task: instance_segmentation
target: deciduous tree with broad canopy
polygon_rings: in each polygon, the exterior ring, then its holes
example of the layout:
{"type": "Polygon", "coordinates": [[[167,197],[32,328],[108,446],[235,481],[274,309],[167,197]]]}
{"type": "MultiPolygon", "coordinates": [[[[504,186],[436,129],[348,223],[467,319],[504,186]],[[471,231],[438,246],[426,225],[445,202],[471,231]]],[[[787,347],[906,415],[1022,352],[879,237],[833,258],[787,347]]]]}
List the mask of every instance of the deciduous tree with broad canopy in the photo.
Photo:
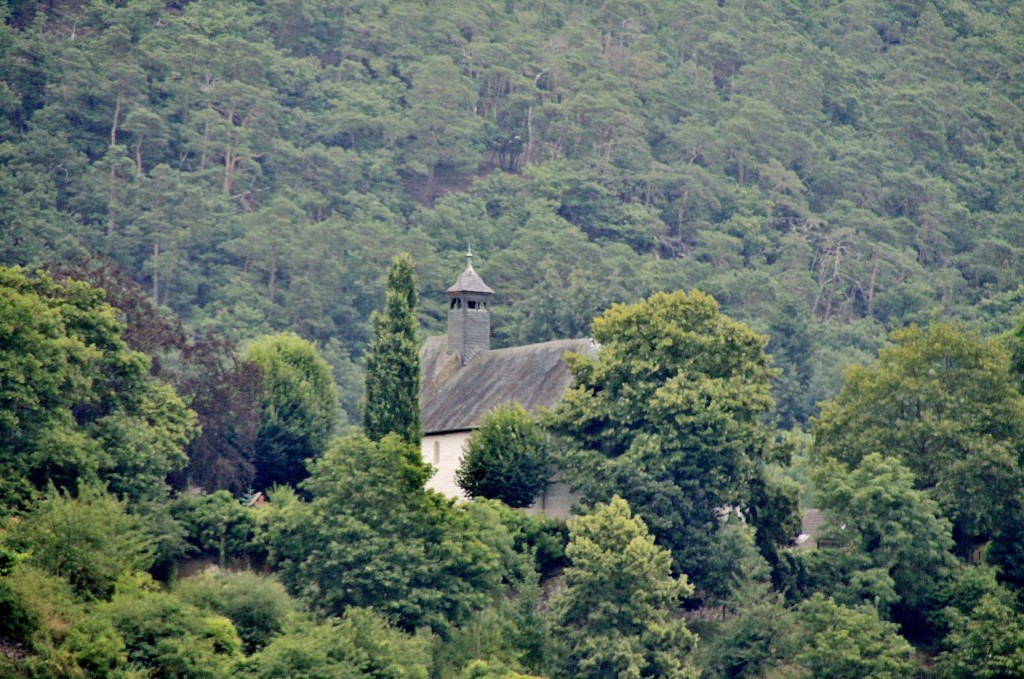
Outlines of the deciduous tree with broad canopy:
{"type": "Polygon", "coordinates": [[[483,608],[500,586],[501,560],[471,516],[448,499],[423,487],[432,469],[422,461],[419,447],[403,441],[396,433],[374,443],[359,431],[333,441],[325,456],[313,463],[311,477],[302,485],[313,497],[308,503],[277,493],[271,499],[280,511],[270,525],[268,539],[274,565],[283,582],[293,593],[309,595],[318,610],[339,616],[351,606],[373,607],[408,631],[427,626],[443,634],[451,626],[465,623],[473,612],[483,608]]]}
{"type": "Polygon", "coordinates": [[[549,449],[546,434],[530,413],[516,403],[495,410],[487,414],[470,440],[457,473],[458,483],[470,497],[482,497],[501,500],[513,508],[528,507],[544,489],[550,476],[549,461],[549,449]]]}
{"type": "Polygon", "coordinates": [[[1024,402],[1009,371],[1009,356],[999,344],[982,340],[975,332],[939,322],[925,329],[913,325],[890,334],[891,346],[881,349],[876,364],[851,367],[838,397],[822,405],[821,415],[813,422],[814,455],[820,459],[834,458],[853,467],[873,452],[897,458],[915,474],[917,489],[928,489],[954,524],[954,536],[963,551],[994,534],[1008,506],[1017,501],[1024,479],[1020,462],[1019,442],[1024,439],[1024,402]]]}
{"type": "Polygon", "coordinates": [[[293,333],[282,333],[261,338],[248,347],[247,358],[258,366],[262,374],[262,405],[259,431],[254,444],[257,488],[268,488],[275,484],[297,484],[307,476],[306,460],[322,457],[334,430],[338,396],[330,368],[312,343],[293,333]]]}
{"type": "Polygon", "coordinates": [[[196,433],[196,417],[170,386],[159,384],[149,377],[150,360],[144,354],[128,349],[116,311],[104,301],[103,291],[70,279],[57,281],[44,274],[33,276],[18,268],[0,270],[0,508],[23,509],[51,482],[58,489],[76,490],[80,482],[107,482],[111,491],[135,501],[161,499],[167,495],[166,475],[187,463],[184,447],[196,433]]]}
{"type": "Polygon", "coordinates": [[[762,419],[774,406],[769,387],[775,373],[764,350],[767,339],[721,313],[715,299],[701,292],[658,293],[634,305],[615,305],[593,323],[593,336],[602,348],[596,357],[570,354],[566,357],[575,382],[549,419],[553,431],[566,437],[570,448],[561,461],[565,477],[587,503],[606,501],[615,493],[627,499],[662,545],[673,550],[675,571],[690,574],[699,588],[709,569],[707,562],[725,507],[745,511],[759,531],[759,546],[765,551],[764,535],[795,534],[793,503],[777,503],[791,510],[754,512],[753,496],[777,498],[775,492],[766,492],[764,464],[785,458],[762,419]],[[779,525],[757,525],[766,521],[779,525]]]}
{"type": "Polygon", "coordinates": [[[820,506],[825,509],[828,522],[825,532],[830,546],[818,550],[834,557],[833,563],[846,575],[829,587],[836,599],[853,606],[866,601],[901,623],[906,634],[918,638],[926,637],[930,632],[927,618],[940,604],[938,586],[955,569],[957,562],[951,552],[953,545],[950,523],[942,514],[937,503],[925,492],[914,488],[914,475],[897,459],[876,454],[866,456],[855,469],[847,470],[834,461],[816,469],[814,474],[820,506]]]}

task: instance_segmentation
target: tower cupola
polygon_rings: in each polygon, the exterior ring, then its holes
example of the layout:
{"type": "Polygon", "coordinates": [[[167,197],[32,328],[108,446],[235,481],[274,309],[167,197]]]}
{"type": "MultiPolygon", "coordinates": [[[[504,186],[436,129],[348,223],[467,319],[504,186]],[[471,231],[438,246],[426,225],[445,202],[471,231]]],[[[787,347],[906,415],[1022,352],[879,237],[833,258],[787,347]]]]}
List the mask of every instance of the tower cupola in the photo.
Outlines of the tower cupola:
{"type": "Polygon", "coordinates": [[[472,267],[472,252],[467,252],[467,267],[451,287],[447,288],[448,304],[448,324],[447,347],[448,353],[459,352],[461,365],[467,365],[478,353],[489,350],[490,338],[490,312],[489,305],[494,292],[491,288],[487,286],[472,267]]]}

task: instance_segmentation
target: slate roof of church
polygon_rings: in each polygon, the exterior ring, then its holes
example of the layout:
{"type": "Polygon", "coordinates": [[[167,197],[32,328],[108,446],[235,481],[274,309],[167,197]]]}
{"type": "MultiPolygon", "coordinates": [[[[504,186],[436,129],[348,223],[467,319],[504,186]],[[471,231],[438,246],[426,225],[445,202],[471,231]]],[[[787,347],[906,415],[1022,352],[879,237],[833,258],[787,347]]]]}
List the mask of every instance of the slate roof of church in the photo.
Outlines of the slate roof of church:
{"type": "Polygon", "coordinates": [[[482,352],[467,365],[460,368],[457,354],[447,354],[447,340],[444,335],[427,339],[420,352],[422,376],[420,400],[422,427],[425,434],[431,434],[476,429],[487,412],[500,405],[517,402],[530,411],[538,407],[552,408],[559,402],[573,380],[562,356],[568,351],[596,356],[597,346],[591,339],[561,340],[482,352]]]}

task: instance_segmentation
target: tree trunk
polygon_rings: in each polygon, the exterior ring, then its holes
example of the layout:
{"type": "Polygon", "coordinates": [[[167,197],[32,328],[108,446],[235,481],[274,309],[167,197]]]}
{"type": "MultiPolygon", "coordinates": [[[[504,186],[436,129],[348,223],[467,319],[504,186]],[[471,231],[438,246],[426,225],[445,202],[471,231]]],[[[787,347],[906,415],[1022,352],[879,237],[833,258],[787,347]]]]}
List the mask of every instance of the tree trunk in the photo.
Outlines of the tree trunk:
{"type": "Polygon", "coordinates": [[[107,229],[107,236],[109,239],[113,235],[115,228],[114,210],[118,201],[117,186],[117,179],[116,168],[111,157],[111,167],[109,177],[108,212],[107,229]]]}
{"type": "Polygon", "coordinates": [[[225,194],[230,197],[233,183],[233,158],[230,144],[225,151],[225,159],[224,178],[222,187],[225,194]]]}
{"type": "Polygon", "coordinates": [[[119,94],[116,101],[111,130],[110,135],[110,146],[113,147],[117,145],[117,131],[118,133],[120,115],[122,107],[122,100],[119,94]]]}
{"type": "Polygon", "coordinates": [[[152,282],[153,288],[152,292],[154,305],[159,305],[159,258],[160,254],[159,241],[155,241],[153,247],[153,267],[152,282]]]}
{"type": "Polygon", "coordinates": [[[534,136],[532,124],[532,105],[529,105],[527,112],[527,129],[528,135],[525,158],[524,163],[524,167],[530,163],[532,155],[534,139],[534,136]]]}
{"type": "MultiPolygon", "coordinates": [[[[115,167],[113,163],[113,158],[111,153],[111,168],[109,178],[107,234],[108,238],[112,236],[115,229],[114,208],[117,202],[117,180],[115,167]]],[[[120,116],[122,107],[122,100],[119,94],[116,100],[110,135],[110,147],[111,151],[116,147],[120,116]]]]}
{"type": "Polygon", "coordinates": [[[138,141],[136,145],[135,153],[136,163],[136,176],[141,177],[143,173],[143,168],[141,148],[143,139],[142,135],[140,133],[138,141]]]}
{"type": "Polygon", "coordinates": [[[872,315],[873,305],[873,299],[875,291],[876,279],[878,268],[877,262],[873,267],[871,272],[867,294],[867,300],[866,315],[869,319],[872,315]]]}
{"type": "Polygon", "coordinates": [[[276,242],[273,247],[269,276],[268,287],[268,298],[271,303],[274,302],[276,294],[276,278],[278,258],[278,247],[276,242]]]}

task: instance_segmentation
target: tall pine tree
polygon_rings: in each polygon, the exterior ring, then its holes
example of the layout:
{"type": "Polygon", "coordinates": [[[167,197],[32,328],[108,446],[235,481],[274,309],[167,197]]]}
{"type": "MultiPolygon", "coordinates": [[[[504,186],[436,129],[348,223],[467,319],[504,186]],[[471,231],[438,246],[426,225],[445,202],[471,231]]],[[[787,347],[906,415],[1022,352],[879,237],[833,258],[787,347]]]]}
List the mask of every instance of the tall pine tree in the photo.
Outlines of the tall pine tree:
{"type": "Polygon", "coordinates": [[[371,321],[376,334],[366,358],[366,394],[362,406],[364,431],[368,438],[377,442],[389,433],[396,433],[406,441],[418,445],[421,437],[419,406],[420,366],[416,334],[417,326],[415,311],[417,298],[416,294],[413,261],[407,253],[395,256],[389,269],[384,310],[373,313],[371,321]]]}

